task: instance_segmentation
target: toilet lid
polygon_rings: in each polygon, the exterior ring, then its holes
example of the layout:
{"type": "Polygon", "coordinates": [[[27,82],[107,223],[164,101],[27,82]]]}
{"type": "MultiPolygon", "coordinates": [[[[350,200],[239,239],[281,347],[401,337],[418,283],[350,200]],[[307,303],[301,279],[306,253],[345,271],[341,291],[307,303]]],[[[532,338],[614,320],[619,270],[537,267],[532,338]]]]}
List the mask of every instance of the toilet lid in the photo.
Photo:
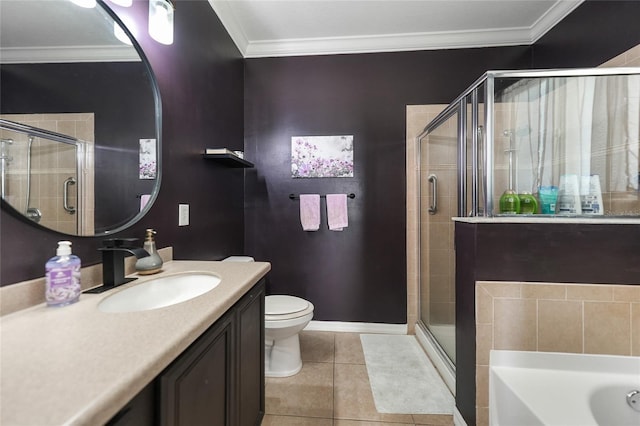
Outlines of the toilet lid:
{"type": "Polygon", "coordinates": [[[280,295],[271,295],[265,297],[265,315],[281,315],[299,312],[305,310],[309,306],[309,302],[303,299],[294,296],[280,295]]]}

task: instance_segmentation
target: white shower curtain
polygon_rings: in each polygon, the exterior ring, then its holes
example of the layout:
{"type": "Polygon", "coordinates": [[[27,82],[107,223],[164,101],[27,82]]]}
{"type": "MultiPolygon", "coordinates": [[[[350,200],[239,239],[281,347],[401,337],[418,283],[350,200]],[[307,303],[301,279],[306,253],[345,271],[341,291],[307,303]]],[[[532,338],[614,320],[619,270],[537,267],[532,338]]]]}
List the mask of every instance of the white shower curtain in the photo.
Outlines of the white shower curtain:
{"type": "MultiPolygon", "coordinates": [[[[523,80],[507,88],[499,98],[506,105],[504,122],[513,136],[514,150],[515,184],[516,190],[536,193],[540,185],[558,185],[562,175],[577,175],[579,183],[581,176],[599,175],[602,188],[605,192],[638,190],[638,166],[640,115],[640,76],[610,76],[602,77],[589,76],[585,77],[547,78],[523,80]]],[[[581,192],[586,192],[589,188],[583,188],[581,192]]],[[[496,129],[498,136],[502,129],[496,129]]]]}

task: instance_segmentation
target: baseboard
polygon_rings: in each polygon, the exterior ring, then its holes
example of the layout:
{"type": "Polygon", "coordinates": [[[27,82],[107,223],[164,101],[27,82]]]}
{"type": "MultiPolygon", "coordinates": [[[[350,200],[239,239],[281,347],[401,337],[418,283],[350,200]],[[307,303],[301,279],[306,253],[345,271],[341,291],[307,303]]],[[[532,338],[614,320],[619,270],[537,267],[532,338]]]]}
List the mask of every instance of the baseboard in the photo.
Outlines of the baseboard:
{"type": "Polygon", "coordinates": [[[417,339],[442,377],[445,383],[453,395],[455,396],[456,392],[455,387],[455,375],[450,370],[441,356],[439,352],[433,345],[433,344],[421,328],[416,323],[415,334],[417,339]]]}
{"type": "Polygon", "coordinates": [[[454,419],[454,426],[467,426],[467,424],[464,419],[460,412],[458,411],[457,407],[454,407],[454,411],[453,415],[454,419]]]}
{"type": "Polygon", "coordinates": [[[407,324],[395,324],[373,323],[351,322],[329,321],[316,321],[312,320],[304,329],[306,331],[318,331],[341,332],[366,333],[395,334],[407,334],[408,330],[407,324]]]}

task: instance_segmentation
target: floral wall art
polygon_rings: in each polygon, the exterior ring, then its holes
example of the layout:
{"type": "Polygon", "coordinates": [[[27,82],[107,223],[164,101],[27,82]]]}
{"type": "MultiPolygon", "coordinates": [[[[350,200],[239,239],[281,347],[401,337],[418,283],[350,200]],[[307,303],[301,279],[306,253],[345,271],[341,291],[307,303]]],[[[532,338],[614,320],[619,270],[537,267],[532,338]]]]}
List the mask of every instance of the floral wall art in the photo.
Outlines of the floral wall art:
{"type": "Polygon", "coordinates": [[[291,170],[293,178],[348,177],[353,177],[354,168],[353,151],[353,135],[344,135],[340,136],[295,136],[291,138],[292,149],[291,162],[291,170]]]}
{"type": "Polygon", "coordinates": [[[139,164],[139,179],[155,179],[157,174],[157,164],[156,143],[156,139],[140,139],[139,164]]]}

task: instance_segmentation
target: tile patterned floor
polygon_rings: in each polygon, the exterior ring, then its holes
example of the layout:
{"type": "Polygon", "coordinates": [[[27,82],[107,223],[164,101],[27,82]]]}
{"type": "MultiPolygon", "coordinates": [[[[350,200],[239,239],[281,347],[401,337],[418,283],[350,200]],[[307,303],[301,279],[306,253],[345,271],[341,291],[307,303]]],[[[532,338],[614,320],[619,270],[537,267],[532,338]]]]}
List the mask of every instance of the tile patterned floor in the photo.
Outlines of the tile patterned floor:
{"type": "Polygon", "coordinates": [[[409,425],[453,426],[453,415],[437,415],[383,414],[376,411],[365,363],[359,333],[338,333],[310,331],[300,333],[300,338],[303,367],[300,373],[290,378],[266,378],[266,413],[261,426],[376,426],[409,425]]]}

